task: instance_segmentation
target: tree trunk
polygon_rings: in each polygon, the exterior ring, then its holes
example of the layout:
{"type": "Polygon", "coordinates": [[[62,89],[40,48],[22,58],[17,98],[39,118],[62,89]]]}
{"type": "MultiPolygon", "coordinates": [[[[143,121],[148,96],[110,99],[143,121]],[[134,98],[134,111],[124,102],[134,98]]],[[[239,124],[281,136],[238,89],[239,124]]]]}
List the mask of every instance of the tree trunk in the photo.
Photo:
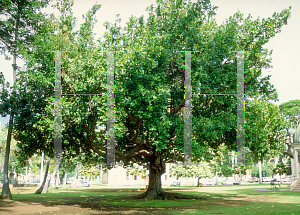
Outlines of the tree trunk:
{"type": "Polygon", "coordinates": [[[258,162],[259,168],[259,183],[262,184],[262,172],[261,165],[261,161],[258,162]]]}
{"type": "MultiPolygon", "coordinates": [[[[9,159],[11,143],[12,134],[12,130],[14,114],[13,106],[11,109],[12,109],[10,115],[8,131],[7,137],[6,148],[4,164],[3,179],[3,184],[1,196],[2,199],[12,199],[12,195],[10,191],[9,184],[9,177],[8,173],[9,165],[9,159]]],[[[15,82],[16,76],[16,59],[17,57],[15,53],[14,52],[13,61],[13,83],[15,82]]]]}
{"type": "Polygon", "coordinates": [[[78,166],[76,165],[75,169],[74,178],[72,182],[71,187],[74,187],[76,183],[77,176],[77,172],[78,166]]]}
{"type": "Polygon", "coordinates": [[[16,186],[18,184],[18,180],[19,174],[16,170],[16,186]]]}
{"type": "Polygon", "coordinates": [[[281,177],[281,173],[280,176],[280,184],[282,184],[281,177]]]}
{"type": "Polygon", "coordinates": [[[164,195],[165,193],[162,188],[161,177],[161,175],[165,173],[165,165],[162,160],[161,156],[161,152],[157,151],[153,152],[150,159],[149,174],[149,183],[147,191],[144,193],[142,197],[145,199],[159,199],[164,198],[164,195]]]}
{"type": "Polygon", "coordinates": [[[57,175],[56,180],[56,188],[57,190],[60,184],[60,176],[59,172],[60,174],[60,169],[58,165],[57,175]]]}
{"type": "Polygon", "coordinates": [[[42,183],[43,169],[44,156],[44,152],[42,152],[41,160],[41,164],[40,177],[40,185],[42,185],[43,181],[42,183]]]}
{"type": "Polygon", "coordinates": [[[10,191],[9,184],[9,177],[8,173],[9,163],[9,158],[11,142],[12,131],[13,119],[14,115],[13,111],[11,111],[9,123],[8,133],[7,138],[6,148],[4,164],[3,179],[3,184],[1,196],[2,199],[12,199],[12,195],[10,191]]]}
{"type": "Polygon", "coordinates": [[[45,186],[43,188],[43,192],[47,192],[50,185],[51,177],[52,179],[52,175],[50,172],[50,179],[47,181],[46,182],[45,186]]]}
{"type": "Polygon", "coordinates": [[[46,185],[43,190],[45,193],[48,189],[51,181],[54,180],[56,174],[61,163],[62,159],[60,158],[57,163],[56,167],[51,176],[51,177],[46,184],[46,185]]]}
{"type": "Polygon", "coordinates": [[[59,182],[61,186],[62,183],[63,185],[64,175],[65,171],[63,174],[59,176],[60,178],[59,182]]]}
{"type": "Polygon", "coordinates": [[[77,172],[78,166],[76,164],[74,176],[74,180],[78,179],[77,178],[77,172]]]}
{"type": "Polygon", "coordinates": [[[36,194],[41,194],[43,192],[45,184],[46,184],[47,177],[48,175],[48,171],[50,162],[50,158],[49,157],[47,158],[46,169],[43,181],[40,187],[35,193],[36,194]]]}
{"type": "Polygon", "coordinates": [[[100,184],[102,184],[102,180],[103,174],[102,164],[101,163],[100,176],[100,184]]]}
{"type": "MultiPolygon", "coordinates": [[[[9,162],[10,148],[11,144],[12,130],[14,114],[14,107],[11,107],[11,111],[10,115],[8,131],[7,138],[6,148],[4,165],[3,180],[3,184],[1,196],[2,199],[12,199],[12,196],[9,187],[9,181],[8,174],[9,162]]],[[[13,66],[12,64],[13,70],[13,85],[15,84],[16,78],[16,72],[17,68],[16,61],[17,57],[16,50],[17,49],[16,44],[13,45],[15,46],[13,49],[13,66]]],[[[14,36],[14,42],[16,43],[18,36],[19,24],[20,18],[19,15],[16,19],[16,22],[14,36]]],[[[15,92],[15,88],[14,86],[14,90],[15,92]]]]}
{"type": "Polygon", "coordinates": [[[218,167],[216,165],[216,180],[215,185],[218,185],[218,167]]]}
{"type": "Polygon", "coordinates": [[[61,188],[66,189],[67,173],[67,168],[66,166],[64,176],[63,187],[61,188]]]}
{"type": "Polygon", "coordinates": [[[134,184],[134,176],[133,173],[131,179],[132,177],[132,187],[134,184]]]}
{"type": "Polygon", "coordinates": [[[197,180],[197,187],[202,187],[202,184],[200,183],[201,177],[198,177],[197,180]]]}

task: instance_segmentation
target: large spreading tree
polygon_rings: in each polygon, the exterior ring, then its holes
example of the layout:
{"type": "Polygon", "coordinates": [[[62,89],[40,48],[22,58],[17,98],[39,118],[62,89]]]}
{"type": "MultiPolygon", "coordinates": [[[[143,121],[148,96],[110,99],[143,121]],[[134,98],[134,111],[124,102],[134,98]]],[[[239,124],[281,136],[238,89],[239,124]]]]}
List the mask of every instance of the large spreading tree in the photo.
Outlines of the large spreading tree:
{"type": "MultiPolygon", "coordinates": [[[[183,111],[185,104],[184,93],[184,66],[185,62],[184,53],[176,51],[200,51],[192,53],[192,77],[193,93],[198,93],[197,88],[201,88],[201,93],[225,93],[231,94],[236,93],[237,84],[237,64],[235,51],[248,50],[252,52],[245,52],[245,96],[247,100],[254,98],[277,99],[277,94],[268,77],[261,78],[261,69],[271,67],[270,52],[262,47],[279,32],[290,16],[290,9],[285,9],[279,13],[274,13],[272,18],[252,20],[250,14],[246,19],[239,11],[218,26],[214,17],[216,8],[209,1],[185,2],[181,0],[158,1],[155,9],[152,4],[148,9],[149,17],[146,21],[143,17],[131,17],[126,28],[122,29],[118,24],[119,20],[114,24],[105,22],[106,30],[103,41],[95,41],[92,30],[96,21],[94,16],[101,6],[96,5],[86,14],[85,21],[78,32],[73,31],[74,23],[69,2],[63,0],[58,7],[63,15],[57,21],[57,31],[44,36],[40,41],[48,48],[50,43],[55,50],[69,50],[62,54],[62,91],[66,93],[107,93],[107,65],[106,54],[100,51],[124,51],[114,53],[115,90],[115,159],[126,164],[130,162],[147,165],[149,169],[149,185],[143,197],[149,199],[166,197],[167,193],[161,187],[161,176],[165,171],[165,163],[184,161],[184,128],[183,111]]],[[[64,156],[69,158],[83,155],[93,158],[98,162],[107,156],[106,132],[105,127],[107,120],[106,96],[66,96],[62,98],[63,146],[64,156]]],[[[36,59],[31,58],[31,65],[22,79],[24,85],[38,85],[38,88],[20,89],[20,96],[31,90],[31,96],[41,93],[34,101],[40,101],[41,109],[37,109],[29,99],[22,99],[27,105],[24,110],[36,113],[22,128],[22,112],[18,113],[18,119],[16,129],[16,138],[21,144],[31,132],[32,137],[26,139],[26,145],[20,145],[24,157],[39,149],[53,151],[53,107],[54,93],[41,88],[47,83],[48,90],[54,81],[53,76],[53,56],[50,62],[50,52],[42,58],[36,55],[36,59]],[[43,70],[37,69],[33,62],[38,59],[43,70]],[[29,128],[34,128],[33,132],[29,128]]],[[[193,131],[192,148],[193,162],[200,162],[205,159],[210,160],[222,144],[233,150],[236,144],[236,98],[231,96],[192,96],[193,131]]],[[[255,144],[246,142],[246,147],[256,153],[264,153],[277,147],[278,139],[273,137],[266,150],[261,143],[255,144]]]]}

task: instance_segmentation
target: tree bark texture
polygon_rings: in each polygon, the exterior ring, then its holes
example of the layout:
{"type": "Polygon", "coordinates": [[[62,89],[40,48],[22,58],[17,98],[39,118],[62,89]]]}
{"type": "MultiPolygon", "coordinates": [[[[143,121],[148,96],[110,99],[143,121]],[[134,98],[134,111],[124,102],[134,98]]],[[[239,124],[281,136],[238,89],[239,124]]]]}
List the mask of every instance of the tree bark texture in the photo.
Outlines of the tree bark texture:
{"type": "Polygon", "coordinates": [[[162,160],[161,156],[161,152],[157,151],[153,152],[150,159],[149,174],[149,183],[148,188],[144,194],[143,193],[143,198],[146,199],[158,199],[163,198],[165,193],[162,188],[161,177],[161,175],[165,173],[165,164],[162,160]]]}
{"type": "Polygon", "coordinates": [[[9,177],[8,173],[9,163],[9,158],[11,142],[12,131],[13,119],[14,115],[13,110],[10,115],[9,125],[7,139],[5,156],[4,165],[3,180],[3,184],[1,196],[2,199],[12,199],[12,195],[9,186],[9,177]]]}
{"type": "Polygon", "coordinates": [[[50,162],[50,158],[47,158],[46,169],[44,177],[43,182],[40,187],[35,193],[36,194],[41,194],[43,192],[44,186],[45,186],[48,174],[49,166],[50,162]]]}
{"type": "Polygon", "coordinates": [[[60,168],[58,167],[56,181],[56,188],[58,188],[60,184],[60,173],[59,175],[60,171],[60,168]]]}
{"type": "Polygon", "coordinates": [[[63,187],[61,188],[66,189],[67,173],[67,168],[66,166],[64,176],[63,187]]]}
{"type": "MultiPolygon", "coordinates": [[[[12,130],[14,114],[14,109],[12,106],[10,115],[8,131],[6,147],[5,159],[4,163],[3,182],[3,186],[1,196],[2,199],[12,199],[12,195],[9,188],[9,178],[8,174],[9,162],[10,148],[11,144],[12,130]]],[[[12,64],[13,70],[13,84],[15,84],[16,78],[17,65],[16,64],[17,55],[16,53],[17,49],[16,42],[18,38],[18,34],[20,18],[19,13],[17,17],[16,17],[14,37],[13,59],[13,66],[12,64]]],[[[15,88],[14,86],[14,90],[15,92],[15,88]]],[[[20,12],[19,10],[18,13],[20,12]]]]}
{"type": "Polygon", "coordinates": [[[47,191],[52,180],[54,180],[56,174],[61,163],[62,159],[63,158],[60,158],[57,163],[56,166],[56,167],[51,176],[51,177],[46,184],[46,185],[43,190],[43,192],[46,192],[47,191]]]}

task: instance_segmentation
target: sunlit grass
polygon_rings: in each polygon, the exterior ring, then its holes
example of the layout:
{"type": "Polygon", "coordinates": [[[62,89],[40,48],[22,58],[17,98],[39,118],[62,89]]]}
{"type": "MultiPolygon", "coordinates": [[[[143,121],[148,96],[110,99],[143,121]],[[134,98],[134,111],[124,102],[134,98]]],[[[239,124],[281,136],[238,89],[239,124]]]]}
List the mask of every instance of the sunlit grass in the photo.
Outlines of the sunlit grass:
{"type": "MultiPolygon", "coordinates": [[[[93,207],[93,209],[100,207],[109,209],[114,208],[125,211],[131,209],[141,211],[145,214],[174,214],[178,213],[197,214],[209,214],[213,213],[228,214],[299,214],[300,208],[300,193],[296,192],[280,192],[279,190],[265,191],[256,191],[253,189],[262,187],[270,189],[268,185],[236,185],[232,186],[210,186],[197,188],[189,187],[163,188],[167,191],[197,196],[206,197],[206,199],[200,200],[196,199],[182,200],[161,200],[145,201],[132,198],[132,197],[141,193],[135,188],[109,188],[105,187],[99,188],[76,188],[58,189],[50,188],[49,192],[38,195],[33,194],[37,188],[12,188],[13,200],[28,202],[39,202],[37,203],[47,202],[47,204],[60,205],[71,205],[76,204],[82,207],[93,207]]],[[[281,189],[286,188],[286,185],[282,185],[281,189]]]]}

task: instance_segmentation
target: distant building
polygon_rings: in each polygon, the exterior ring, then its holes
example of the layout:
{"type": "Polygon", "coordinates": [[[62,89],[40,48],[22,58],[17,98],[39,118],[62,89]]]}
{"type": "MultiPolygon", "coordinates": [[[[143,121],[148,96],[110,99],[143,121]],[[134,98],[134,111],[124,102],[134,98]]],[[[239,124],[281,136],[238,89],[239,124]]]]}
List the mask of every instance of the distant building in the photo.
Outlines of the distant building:
{"type": "MultiPolygon", "coordinates": [[[[149,179],[149,177],[142,178],[141,176],[137,175],[128,175],[126,174],[127,170],[121,166],[116,166],[116,167],[110,170],[109,169],[107,173],[103,173],[102,182],[103,184],[107,184],[109,186],[121,186],[128,185],[126,186],[133,185],[140,185],[144,186],[148,185],[149,179]]],[[[166,173],[162,175],[161,180],[162,184],[168,185],[175,179],[170,179],[169,170],[169,164],[166,164],[166,173]]]]}

